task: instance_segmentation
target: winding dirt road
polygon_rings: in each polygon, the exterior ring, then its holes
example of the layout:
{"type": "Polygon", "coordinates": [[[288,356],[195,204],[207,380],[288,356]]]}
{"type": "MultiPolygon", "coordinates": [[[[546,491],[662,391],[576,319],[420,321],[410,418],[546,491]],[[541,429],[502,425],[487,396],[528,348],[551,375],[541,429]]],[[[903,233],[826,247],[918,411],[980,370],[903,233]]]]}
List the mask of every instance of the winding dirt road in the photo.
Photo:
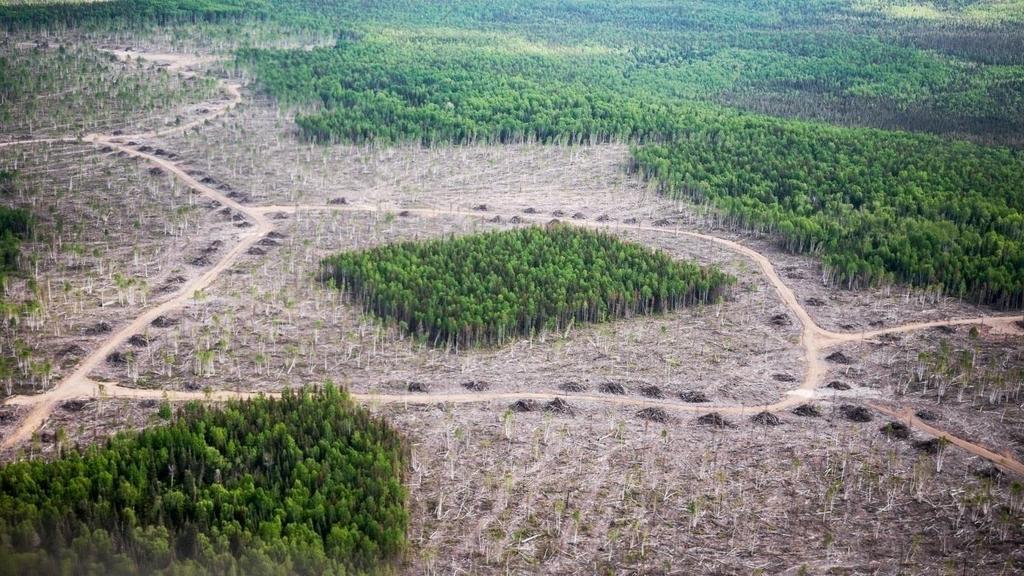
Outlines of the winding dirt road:
{"type": "MultiPolygon", "coordinates": [[[[228,112],[241,102],[240,85],[221,82],[221,88],[229,99],[211,105],[206,114],[187,124],[139,134],[113,136],[92,134],[82,139],[53,138],[0,143],[0,147],[57,142],[88,142],[98,146],[107,146],[146,161],[172,174],[193,190],[238,212],[254,224],[215,265],[184,284],[168,299],[145,311],[113,334],[81,361],[77,368],[44,394],[7,398],[5,404],[31,407],[14,432],[3,440],[2,449],[9,449],[27,440],[45,421],[59,403],[69,399],[97,396],[101,385],[106,396],[126,398],[166,398],[176,401],[208,399],[214,401],[251,397],[252,393],[221,391],[211,393],[133,389],[111,382],[98,382],[89,378],[89,373],[112,352],[134,334],[143,331],[155,318],[184,306],[196,291],[209,286],[247,250],[272,230],[273,225],[266,215],[273,212],[324,211],[372,212],[384,209],[376,206],[345,205],[247,206],[198,181],[175,162],[139,151],[125,141],[192,129],[228,112]]],[[[608,223],[583,222],[574,224],[607,229],[625,229],[684,236],[720,245],[755,262],[784,304],[801,323],[800,343],[806,364],[804,378],[798,387],[788,391],[774,404],[749,406],[730,404],[688,404],[673,400],[641,399],[609,395],[572,395],[578,401],[630,406],[657,406],[671,411],[692,413],[714,411],[730,414],[746,414],[789,409],[813,397],[827,370],[822,351],[840,344],[874,339],[880,336],[951,325],[984,324],[1003,333],[1021,334],[1015,322],[1020,316],[988,316],[906,324],[881,330],[859,333],[833,332],[820,327],[809,314],[766,256],[735,241],[696,232],[654,227],[608,223]]],[[[469,403],[524,399],[549,400],[565,392],[536,390],[527,392],[368,394],[351,393],[352,399],[371,404],[395,404],[469,403]]],[[[1005,470],[1024,476],[1024,464],[924,423],[909,412],[874,403],[872,408],[932,436],[946,438],[951,444],[990,461],[1005,470]]],[[[426,209],[407,209],[411,214],[484,218],[480,213],[426,209]]],[[[174,65],[180,70],[197,64],[177,58],[174,65]]],[[[520,217],[526,222],[546,222],[546,217],[520,217]]]]}
{"type": "Polygon", "coordinates": [[[196,292],[209,286],[249,248],[272,230],[272,226],[262,214],[255,212],[250,213],[245,207],[212,187],[202,184],[175,164],[153,155],[140,152],[108,138],[92,137],[89,141],[119,150],[133,157],[139,157],[172,173],[192,189],[243,214],[255,224],[213,267],[185,283],[167,300],[147,310],[117,331],[81,361],[73,372],[64,378],[52,389],[46,393],[24,398],[33,398],[37,401],[15,433],[4,441],[4,448],[24,440],[40,426],[58,403],[71,398],[95,395],[96,384],[87,377],[105,358],[134,334],[144,331],[149,324],[159,316],[184,306],[196,292]]]}

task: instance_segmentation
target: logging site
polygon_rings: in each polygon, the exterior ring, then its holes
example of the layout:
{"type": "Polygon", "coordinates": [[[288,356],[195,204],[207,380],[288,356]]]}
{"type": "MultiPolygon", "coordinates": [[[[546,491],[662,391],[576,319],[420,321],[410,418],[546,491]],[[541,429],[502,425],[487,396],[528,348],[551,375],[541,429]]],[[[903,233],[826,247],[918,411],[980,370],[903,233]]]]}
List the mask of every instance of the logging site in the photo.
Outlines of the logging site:
{"type": "Polygon", "coordinates": [[[0,575],[789,575],[1024,575],[1024,0],[0,0],[0,575]]]}

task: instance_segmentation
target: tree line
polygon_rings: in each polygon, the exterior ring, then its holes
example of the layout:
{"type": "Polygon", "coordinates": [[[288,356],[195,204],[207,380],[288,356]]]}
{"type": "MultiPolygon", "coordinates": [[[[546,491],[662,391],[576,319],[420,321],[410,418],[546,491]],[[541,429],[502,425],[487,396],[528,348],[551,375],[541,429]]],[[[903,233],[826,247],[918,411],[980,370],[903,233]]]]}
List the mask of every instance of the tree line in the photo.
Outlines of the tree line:
{"type": "MultiPolygon", "coordinates": [[[[31,214],[25,209],[0,206],[0,284],[2,284],[5,276],[9,273],[17,271],[19,264],[20,245],[22,241],[28,238],[32,229],[32,221],[31,214]]],[[[0,173],[0,186],[6,178],[4,173],[0,173]]]]}
{"type": "Polygon", "coordinates": [[[1003,307],[1022,307],[1024,297],[1024,152],[1001,148],[987,148],[967,143],[942,141],[929,136],[737,117],[724,125],[695,125],[677,142],[635,147],[633,169],[658,183],[666,194],[717,205],[740,228],[779,234],[781,244],[790,251],[821,255],[827,278],[852,288],[896,281],[927,287],[940,287],[949,295],[966,297],[1003,307]]]}
{"type": "Polygon", "coordinates": [[[0,27],[9,29],[32,28],[75,27],[89,25],[110,25],[117,27],[136,25],[148,22],[164,25],[175,23],[205,21],[219,21],[253,16],[262,13],[266,5],[265,0],[108,0],[110,1],[56,2],[0,5],[0,27]]]}
{"type": "MultiPolygon", "coordinates": [[[[314,5],[338,19],[338,46],[315,50],[244,50],[241,55],[268,92],[286,102],[304,106],[296,121],[307,137],[321,141],[420,141],[426,143],[530,139],[545,142],[672,137],[671,124],[638,118],[627,108],[640,106],[645,117],[655,108],[683,100],[721,103],[804,118],[834,120],[884,128],[920,129],[990,142],[1019,144],[1024,112],[1024,68],[991,64],[968,53],[939,54],[890,37],[909,26],[885,21],[839,2],[820,1],[798,6],[707,2],[672,10],[660,5],[595,2],[582,7],[574,3],[468,2],[450,10],[414,4],[383,3],[361,12],[345,2],[329,8],[317,2],[286,3],[282,14],[292,14],[296,6],[314,5]],[[848,19],[837,21],[833,13],[847,13],[848,19]]],[[[960,30],[964,37],[997,33],[963,24],[960,30]]]]}
{"type": "Polygon", "coordinates": [[[370,312],[398,323],[405,330],[435,345],[458,346],[500,343],[517,336],[565,328],[575,322],[600,322],[627,315],[665,312],[683,306],[717,301],[735,279],[714,268],[674,260],[665,253],[622,241],[613,236],[561,224],[419,242],[406,242],[379,246],[368,250],[342,253],[324,260],[326,280],[353,295],[370,312]]]}
{"type": "MultiPolygon", "coordinates": [[[[1019,144],[1024,106],[1020,97],[1024,80],[1017,39],[1024,25],[991,7],[974,6],[969,10],[949,9],[941,21],[894,18],[883,5],[839,0],[768,2],[731,0],[621,3],[610,0],[551,2],[512,0],[468,0],[451,6],[424,2],[364,2],[311,0],[115,0],[108,2],[47,3],[0,7],[0,24],[10,28],[83,25],[122,28],[155,21],[164,24],[204,20],[231,26],[240,17],[267,20],[284,30],[332,30],[343,38],[353,29],[387,41],[371,45],[377,68],[406,67],[409,59],[429,60],[442,48],[428,40],[443,32],[442,44],[477,47],[473,57],[436,58],[433,67],[450,72],[480,60],[492,59],[510,47],[526,53],[545,89],[554,81],[609,88],[653,95],[654,99],[683,98],[739,105],[750,109],[834,120],[839,110],[853,108],[855,121],[885,128],[906,127],[1019,144]],[[550,65],[573,51],[589,54],[562,73],[550,65]]],[[[334,115],[303,115],[304,131],[318,139],[367,137],[364,128],[376,129],[374,118],[357,129],[359,115],[336,110],[334,115]]],[[[312,61],[292,62],[341,81],[348,75],[343,62],[326,63],[319,55],[308,55],[312,61]]],[[[373,111],[374,100],[367,98],[361,111],[373,111]]],[[[388,133],[376,135],[379,141],[387,141],[388,133]]]]}
{"type": "Polygon", "coordinates": [[[266,574],[271,575],[360,573],[380,569],[397,559],[404,548],[408,517],[402,480],[406,457],[401,437],[380,419],[352,403],[344,392],[328,384],[322,388],[285,391],[279,400],[263,397],[210,407],[194,402],[180,408],[170,423],[112,437],[102,445],[71,450],[52,461],[26,460],[0,467],[0,574],[266,574]]]}

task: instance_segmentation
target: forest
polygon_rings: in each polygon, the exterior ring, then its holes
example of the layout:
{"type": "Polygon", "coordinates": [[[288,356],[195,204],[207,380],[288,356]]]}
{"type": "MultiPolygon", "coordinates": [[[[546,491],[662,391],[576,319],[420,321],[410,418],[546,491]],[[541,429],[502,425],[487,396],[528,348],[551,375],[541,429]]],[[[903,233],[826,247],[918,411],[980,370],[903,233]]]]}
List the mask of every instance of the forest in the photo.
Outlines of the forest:
{"type": "MultiPolygon", "coordinates": [[[[785,249],[822,256],[826,279],[849,288],[900,282],[1006,308],[1024,305],[1024,248],[1020,218],[1024,161],[1019,139],[1024,130],[1024,69],[1016,52],[997,43],[985,55],[965,44],[942,44],[942,50],[921,48],[888,36],[895,31],[939,34],[936,25],[832,2],[764,7],[757,3],[709,3],[689,14],[651,7],[500,2],[487,8],[473,2],[449,13],[442,28],[428,9],[418,16],[391,7],[388,17],[405,25],[377,26],[367,17],[340,31],[334,47],[307,50],[240,50],[239,62],[255,72],[262,89],[297,110],[295,120],[303,136],[311,141],[433,145],[530,141],[551,144],[634,143],[633,168],[671,195],[713,204],[738,228],[775,234],[785,249]],[[856,125],[840,127],[801,119],[763,115],[755,110],[856,125]],[[560,33],[551,22],[578,23],[590,36],[575,28],[560,33]],[[832,9],[851,17],[841,23],[828,16],[832,9]],[[820,111],[846,111],[841,115],[824,117],[820,111]]],[[[947,6],[948,21],[994,39],[1013,33],[1024,19],[947,6]]]]}
{"type": "Polygon", "coordinates": [[[775,32],[674,39],[672,43],[637,43],[627,48],[551,43],[475,30],[358,28],[342,31],[336,46],[309,51],[241,50],[239,59],[254,71],[266,92],[301,109],[296,120],[306,137],[320,141],[454,143],[534,140],[547,143],[671,139],[698,115],[728,111],[708,104],[738,104],[757,110],[783,106],[792,111],[808,110],[808,118],[822,118],[819,110],[889,110],[876,118],[858,117],[860,123],[886,128],[924,128],[933,131],[963,133],[977,140],[1014,143],[1024,128],[1023,66],[978,66],[947,57],[862,37],[828,36],[803,37],[775,32]]]}
{"type": "Polygon", "coordinates": [[[261,0],[111,0],[103,1],[33,3],[0,5],[0,28],[14,29],[31,28],[72,27],[94,25],[102,25],[119,27],[150,22],[164,25],[179,22],[212,21],[250,17],[259,13],[263,6],[261,0]]]}
{"type": "Polygon", "coordinates": [[[1004,308],[1024,308],[1024,0],[0,0],[0,138],[9,171],[0,171],[0,278],[5,319],[0,374],[7,398],[0,410],[0,575],[522,573],[662,573],[832,570],[1009,572],[1023,565],[1019,427],[1024,360],[1014,318],[931,295],[939,293],[1004,308]],[[524,206],[529,214],[575,214],[570,222],[518,227],[524,206]],[[848,294],[821,287],[821,281],[851,290],[899,283],[921,288],[848,294]],[[330,376],[353,383],[353,398],[334,385],[288,390],[330,376]],[[625,239],[638,238],[695,258],[684,261],[625,239]]]}
{"type": "Polygon", "coordinates": [[[673,144],[640,146],[634,150],[635,170],[659,183],[665,193],[699,202],[709,202],[723,211],[737,228],[778,234],[781,244],[789,251],[821,255],[827,279],[851,287],[897,282],[940,288],[946,293],[1009,308],[1024,307],[1024,156],[1020,151],[985,148],[965,143],[945,142],[924,136],[859,129],[842,129],[810,124],[781,125],[772,121],[738,118],[726,126],[698,126],[673,144]]]}
{"type": "MultiPolygon", "coordinates": [[[[323,109],[311,114],[303,108],[304,128],[318,138],[358,139],[361,135],[344,116],[346,108],[370,108],[375,94],[399,121],[418,120],[432,124],[488,118],[477,108],[487,106],[526,122],[540,114],[568,119],[568,127],[591,116],[579,100],[616,98],[615,106],[704,101],[772,114],[883,128],[922,130],[993,143],[1019,144],[1024,128],[1024,55],[1015,42],[1024,20],[974,5],[968,13],[951,6],[945,21],[897,18],[883,7],[834,0],[765,3],[729,1],[664,3],[468,1],[451,8],[426,3],[382,2],[371,5],[291,1],[275,4],[276,17],[303,26],[315,24],[298,19],[304,6],[323,15],[318,26],[333,26],[339,41],[334,49],[246,52],[266,90],[290,103],[315,104],[323,109]]],[[[623,130],[593,125],[592,136],[623,136],[623,130]]],[[[573,134],[539,118],[541,127],[569,137],[573,134]]],[[[497,139],[493,124],[474,136],[497,139]]],[[[399,130],[402,141],[422,138],[399,130]]],[[[366,124],[373,130],[381,123],[372,117],[366,124]]],[[[386,141],[393,132],[373,136],[386,141]]]]}
{"type": "Polygon", "coordinates": [[[344,392],[329,384],[319,388],[284,392],[280,400],[263,397],[212,407],[195,402],[180,407],[170,422],[137,432],[118,434],[101,445],[82,449],[68,448],[54,461],[20,460],[0,468],[0,574],[220,574],[271,575],[360,573],[398,560],[405,545],[407,514],[402,480],[406,453],[400,437],[380,419],[352,403],[344,392]]]}
{"type": "Polygon", "coordinates": [[[501,343],[516,336],[534,334],[542,330],[562,330],[576,322],[600,322],[625,315],[662,313],[683,306],[717,302],[735,279],[715,269],[672,260],[667,254],[622,241],[613,236],[560,223],[422,242],[406,242],[381,246],[363,251],[342,253],[324,260],[326,280],[349,293],[370,312],[398,323],[406,332],[423,337],[431,345],[464,346],[501,343]]]}
{"type": "MultiPolygon", "coordinates": [[[[907,3],[824,1],[767,3],[754,1],[681,2],[677,5],[609,2],[468,1],[453,7],[395,1],[366,4],[309,0],[216,3],[150,0],[154,13],[222,13],[228,5],[241,16],[271,19],[285,26],[333,30],[336,45],[311,49],[239,48],[237,65],[255,74],[259,88],[295,110],[295,121],[303,137],[316,142],[432,145],[531,141],[549,144],[589,144],[612,141],[634,143],[633,167],[670,195],[711,203],[737,227],[776,234],[785,249],[822,256],[826,279],[850,288],[898,281],[1004,307],[1020,307],[1024,301],[1020,207],[1024,177],[1024,53],[1011,40],[1020,36],[1024,15],[1021,6],[952,1],[924,8],[907,3]]],[[[130,18],[117,2],[58,5],[130,18]]],[[[0,14],[8,23],[42,9],[30,4],[0,14]]]]}

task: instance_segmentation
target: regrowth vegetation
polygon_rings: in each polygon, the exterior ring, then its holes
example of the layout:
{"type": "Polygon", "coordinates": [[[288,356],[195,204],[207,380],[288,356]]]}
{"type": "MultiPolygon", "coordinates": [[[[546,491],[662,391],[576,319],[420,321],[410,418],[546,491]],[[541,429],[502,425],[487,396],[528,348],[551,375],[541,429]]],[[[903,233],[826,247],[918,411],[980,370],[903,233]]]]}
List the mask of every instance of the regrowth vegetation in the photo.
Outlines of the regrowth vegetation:
{"type": "Polygon", "coordinates": [[[395,432],[362,408],[355,407],[344,393],[329,385],[317,391],[285,392],[280,400],[263,398],[232,402],[218,409],[189,403],[170,424],[114,437],[103,446],[70,452],[52,462],[25,461],[0,468],[0,573],[5,574],[287,574],[344,573],[369,569],[393,559],[404,547],[407,516],[402,476],[404,447],[395,432]]]}
{"type": "Polygon", "coordinates": [[[422,242],[408,242],[381,246],[365,251],[343,253],[324,260],[328,279],[352,294],[368,311],[398,322],[407,332],[423,336],[433,345],[467,345],[500,343],[518,335],[529,335],[545,329],[562,329],[576,322],[600,322],[627,315],[659,313],[690,304],[716,302],[735,279],[717,270],[671,259],[667,254],[620,240],[610,235],[555,223],[544,228],[532,227],[422,242]]]}
{"type": "Polygon", "coordinates": [[[937,345],[919,353],[916,363],[907,362],[907,367],[897,364],[893,371],[899,384],[898,392],[904,394],[919,394],[940,403],[954,403],[969,402],[971,406],[986,409],[1005,405],[1020,406],[1024,384],[1024,349],[1019,345],[1008,350],[993,346],[979,337],[977,330],[972,330],[967,340],[962,347],[953,346],[947,338],[941,339],[937,345]]]}
{"type": "MultiPolygon", "coordinates": [[[[0,382],[3,382],[5,391],[9,391],[12,382],[16,379],[19,372],[24,375],[24,369],[30,369],[31,363],[25,355],[28,349],[22,342],[14,343],[9,349],[13,354],[7,353],[7,333],[18,324],[19,320],[24,313],[38,309],[38,301],[34,298],[22,300],[10,296],[10,277],[21,272],[23,256],[21,250],[21,243],[32,236],[34,220],[30,212],[23,208],[0,206],[0,291],[0,310],[3,316],[3,324],[0,328],[0,349],[5,351],[0,357],[0,382]]],[[[0,197],[8,202],[17,182],[19,174],[17,170],[0,170],[0,197]]]]}

